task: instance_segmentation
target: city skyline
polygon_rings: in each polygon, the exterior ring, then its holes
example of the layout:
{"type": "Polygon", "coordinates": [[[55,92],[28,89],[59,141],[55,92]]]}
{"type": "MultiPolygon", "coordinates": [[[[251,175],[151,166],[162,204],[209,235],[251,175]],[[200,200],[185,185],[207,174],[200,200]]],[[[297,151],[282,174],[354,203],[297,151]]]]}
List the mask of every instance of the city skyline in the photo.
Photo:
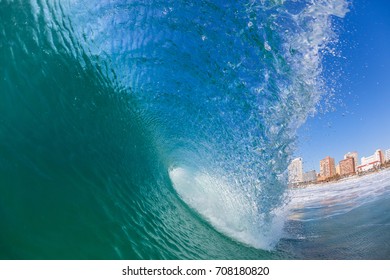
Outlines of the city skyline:
{"type": "Polygon", "coordinates": [[[298,131],[298,137],[297,150],[293,157],[302,157],[307,169],[318,169],[318,161],[328,155],[334,155],[336,163],[340,161],[345,153],[349,151],[358,151],[360,155],[368,155],[372,153],[373,148],[387,149],[390,142],[390,132],[385,128],[390,119],[386,113],[390,102],[390,80],[388,76],[390,69],[390,11],[390,2],[381,0],[373,2],[367,1],[355,1],[351,3],[350,11],[345,17],[338,30],[339,42],[336,49],[340,50],[340,56],[324,57],[324,79],[334,90],[334,96],[329,95],[324,97],[319,107],[318,112],[314,117],[309,117],[307,121],[298,131]]]}
{"type": "Polygon", "coordinates": [[[302,157],[296,157],[291,160],[290,164],[297,159],[301,159],[301,161],[303,168],[303,172],[307,172],[313,170],[314,170],[318,173],[320,173],[321,166],[320,162],[324,159],[328,157],[333,158],[335,162],[335,166],[336,166],[343,160],[344,160],[350,156],[346,155],[357,153],[356,154],[357,161],[355,158],[355,163],[356,167],[362,164],[362,158],[368,158],[372,156],[376,151],[381,150],[383,154],[384,161],[386,161],[390,160],[390,145],[385,149],[378,148],[376,149],[372,149],[371,153],[365,155],[361,155],[358,151],[352,151],[344,152],[343,156],[338,155],[340,159],[341,160],[336,160],[336,158],[334,155],[328,154],[319,159],[317,159],[317,166],[314,168],[308,167],[305,163],[305,159],[302,157]]]}
{"type": "Polygon", "coordinates": [[[367,172],[375,171],[379,168],[389,166],[390,162],[390,148],[385,150],[381,149],[376,149],[372,155],[361,157],[360,162],[357,151],[347,152],[337,165],[334,158],[329,155],[319,161],[319,172],[315,169],[310,169],[304,168],[303,158],[301,157],[294,158],[290,163],[288,167],[288,177],[289,184],[295,185],[299,185],[302,183],[310,183],[321,182],[331,180],[337,180],[340,178],[358,174],[363,174],[367,172]]]}

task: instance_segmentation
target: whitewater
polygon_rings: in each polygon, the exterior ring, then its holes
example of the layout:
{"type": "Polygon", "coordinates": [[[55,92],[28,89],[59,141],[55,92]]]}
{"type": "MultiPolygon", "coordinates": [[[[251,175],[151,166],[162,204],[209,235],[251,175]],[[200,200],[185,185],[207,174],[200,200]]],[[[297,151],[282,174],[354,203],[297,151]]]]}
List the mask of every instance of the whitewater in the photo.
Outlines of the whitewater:
{"type": "MultiPolygon", "coordinates": [[[[318,103],[332,88],[323,74],[323,59],[337,54],[337,29],[349,11],[349,2],[344,0],[259,1],[75,1],[38,0],[22,1],[2,0],[0,4],[0,222],[0,259],[283,259],[312,257],[296,241],[302,236],[311,236],[306,232],[296,232],[298,227],[312,223],[312,218],[299,218],[299,199],[308,203],[301,217],[313,216],[309,197],[323,195],[309,189],[293,195],[287,190],[287,166],[296,148],[297,130],[316,110],[318,103]]],[[[341,204],[344,210],[320,217],[320,221],[349,214],[348,205],[341,204]]],[[[357,209],[378,201],[356,201],[357,209]]],[[[386,198],[387,192],[379,192],[377,196],[386,198]]]]}

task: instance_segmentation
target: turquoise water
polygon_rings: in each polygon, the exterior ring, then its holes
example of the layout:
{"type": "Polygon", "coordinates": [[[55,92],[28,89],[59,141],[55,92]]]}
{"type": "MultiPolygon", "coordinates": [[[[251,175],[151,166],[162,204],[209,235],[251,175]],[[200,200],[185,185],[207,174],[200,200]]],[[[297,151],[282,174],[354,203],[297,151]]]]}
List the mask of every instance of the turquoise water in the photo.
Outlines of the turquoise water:
{"type": "MultiPolygon", "coordinates": [[[[337,40],[335,19],[344,17],[347,12],[346,1],[167,1],[11,1],[0,2],[0,259],[272,259],[311,258],[312,254],[300,252],[303,247],[294,247],[296,237],[286,236],[297,229],[290,229],[288,194],[286,190],[286,167],[294,148],[296,131],[312,112],[327,88],[327,82],[322,76],[322,58],[337,40]]],[[[299,224],[307,222],[292,220],[299,224]]]]}

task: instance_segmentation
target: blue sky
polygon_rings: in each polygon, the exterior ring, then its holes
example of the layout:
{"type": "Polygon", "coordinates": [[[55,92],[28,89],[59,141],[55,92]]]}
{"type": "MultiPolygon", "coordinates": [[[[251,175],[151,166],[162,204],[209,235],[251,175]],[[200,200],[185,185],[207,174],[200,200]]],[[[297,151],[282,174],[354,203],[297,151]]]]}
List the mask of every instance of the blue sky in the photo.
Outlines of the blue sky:
{"type": "Polygon", "coordinates": [[[377,148],[390,149],[390,0],[354,0],[346,17],[336,23],[340,41],[337,46],[341,53],[341,57],[327,57],[324,62],[324,75],[329,84],[335,83],[335,97],[330,99],[333,104],[328,113],[317,113],[314,117],[310,117],[306,123],[299,131],[298,149],[295,156],[303,156],[305,170],[315,169],[319,172],[319,160],[328,155],[335,158],[336,162],[342,159],[344,154],[350,151],[357,151],[359,158],[373,154],[377,148]],[[334,78],[330,77],[332,72],[338,73],[340,77],[334,78]]]}

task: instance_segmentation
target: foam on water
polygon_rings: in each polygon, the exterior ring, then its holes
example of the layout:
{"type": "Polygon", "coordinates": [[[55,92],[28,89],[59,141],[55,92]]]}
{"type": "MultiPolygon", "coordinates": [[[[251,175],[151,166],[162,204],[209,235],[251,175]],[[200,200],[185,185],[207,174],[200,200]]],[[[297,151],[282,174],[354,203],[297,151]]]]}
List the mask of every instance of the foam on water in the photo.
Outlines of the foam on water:
{"type": "Polygon", "coordinates": [[[281,230],[283,225],[282,221],[284,216],[280,210],[275,210],[273,214],[281,220],[274,219],[272,224],[265,224],[257,208],[257,204],[248,196],[236,189],[231,187],[228,182],[224,182],[221,178],[216,178],[206,173],[194,172],[184,168],[177,168],[170,171],[170,176],[174,186],[179,195],[187,204],[198,212],[205,219],[218,230],[238,241],[256,248],[271,249],[276,244],[280,237],[281,230]]]}

